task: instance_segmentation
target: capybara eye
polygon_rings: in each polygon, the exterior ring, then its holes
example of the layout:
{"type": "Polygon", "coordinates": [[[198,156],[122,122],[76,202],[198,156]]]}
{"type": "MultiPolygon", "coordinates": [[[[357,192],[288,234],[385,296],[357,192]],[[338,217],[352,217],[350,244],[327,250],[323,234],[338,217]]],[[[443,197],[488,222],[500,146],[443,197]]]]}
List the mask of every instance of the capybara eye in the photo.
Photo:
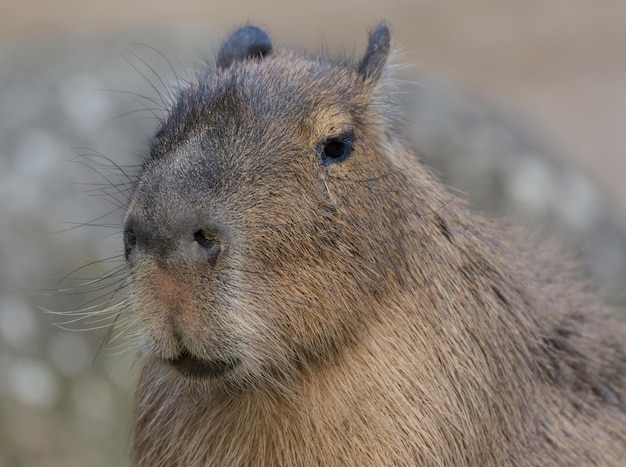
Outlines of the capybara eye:
{"type": "Polygon", "coordinates": [[[340,162],[343,161],[352,150],[352,143],[343,138],[334,138],[326,141],[323,146],[322,151],[322,156],[323,162],[327,164],[340,162]]]}
{"type": "Polygon", "coordinates": [[[132,229],[126,229],[124,233],[124,250],[126,260],[129,260],[130,256],[134,250],[136,246],[136,237],[132,229]]]}

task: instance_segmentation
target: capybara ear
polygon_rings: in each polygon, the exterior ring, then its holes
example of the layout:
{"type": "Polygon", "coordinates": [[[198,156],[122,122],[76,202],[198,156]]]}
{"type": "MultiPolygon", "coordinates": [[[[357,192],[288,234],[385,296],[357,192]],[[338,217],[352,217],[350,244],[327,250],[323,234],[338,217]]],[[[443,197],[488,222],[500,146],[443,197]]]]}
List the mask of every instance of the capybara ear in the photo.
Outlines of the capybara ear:
{"type": "Polygon", "coordinates": [[[390,32],[389,28],[385,22],[381,22],[376,29],[370,33],[368,47],[366,52],[359,66],[359,72],[367,79],[377,81],[381,76],[385,66],[390,50],[390,32]]]}
{"type": "Polygon", "coordinates": [[[216,63],[218,68],[227,68],[234,62],[252,58],[261,58],[271,53],[272,49],[272,43],[267,33],[260,28],[254,25],[247,25],[240,28],[230,35],[220,48],[216,63]]]}

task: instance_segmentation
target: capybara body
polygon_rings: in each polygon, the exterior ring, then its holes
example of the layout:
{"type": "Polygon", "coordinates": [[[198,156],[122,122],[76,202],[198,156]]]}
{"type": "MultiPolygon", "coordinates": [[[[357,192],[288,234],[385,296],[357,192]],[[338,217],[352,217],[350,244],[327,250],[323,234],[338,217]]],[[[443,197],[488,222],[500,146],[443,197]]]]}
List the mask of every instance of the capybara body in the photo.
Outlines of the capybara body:
{"type": "Polygon", "coordinates": [[[141,338],[142,372],[137,394],[132,461],[139,466],[470,465],[474,466],[623,465],[626,461],[626,356],[621,325],[600,303],[592,288],[580,281],[576,269],[551,260],[536,248],[515,240],[506,229],[468,209],[464,203],[449,193],[399,135],[395,85],[388,64],[390,32],[383,23],[370,36],[367,51],[359,61],[331,61],[273,48],[267,34],[252,25],[237,30],[221,47],[215,67],[182,90],[153,141],[125,218],[125,245],[132,286],[133,317],[141,338]]]}

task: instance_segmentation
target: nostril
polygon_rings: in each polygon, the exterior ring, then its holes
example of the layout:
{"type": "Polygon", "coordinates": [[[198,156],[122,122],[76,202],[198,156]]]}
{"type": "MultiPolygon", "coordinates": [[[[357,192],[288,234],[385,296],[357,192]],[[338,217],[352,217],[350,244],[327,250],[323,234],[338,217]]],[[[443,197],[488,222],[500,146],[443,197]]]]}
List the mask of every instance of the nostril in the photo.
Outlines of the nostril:
{"type": "Polygon", "coordinates": [[[194,241],[198,243],[202,247],[208,250],[213,249],[220,246],[220,241],[219,237],[217,233],[211,229],[206,229],[202,228],[204,229],[200,229],[194,233],[194,241]]]}
{"type": "Polygon", "coordinates": [[[125,256],[126,260],[129,260],[131,255],[135,249],[137,241],[136,236],[134,232],[131,228],[127,228],[124,233],[124,248],[125,256]]]}

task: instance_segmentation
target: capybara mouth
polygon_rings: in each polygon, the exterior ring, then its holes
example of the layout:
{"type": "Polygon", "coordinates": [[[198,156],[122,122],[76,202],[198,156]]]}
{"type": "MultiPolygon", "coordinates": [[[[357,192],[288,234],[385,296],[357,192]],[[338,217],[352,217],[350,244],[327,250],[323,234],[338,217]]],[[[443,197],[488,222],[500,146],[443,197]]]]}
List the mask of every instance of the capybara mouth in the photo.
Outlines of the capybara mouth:
{"type": "Polygon", "coordinates": [[[192,355],[185,349],[174,359],[167,360],[180,374],[186,377],[199,379],[206,378],[216,378],[235,368],[239,364],[239,359],[226,359],[206,360],[200,359],[192,355]]]}

